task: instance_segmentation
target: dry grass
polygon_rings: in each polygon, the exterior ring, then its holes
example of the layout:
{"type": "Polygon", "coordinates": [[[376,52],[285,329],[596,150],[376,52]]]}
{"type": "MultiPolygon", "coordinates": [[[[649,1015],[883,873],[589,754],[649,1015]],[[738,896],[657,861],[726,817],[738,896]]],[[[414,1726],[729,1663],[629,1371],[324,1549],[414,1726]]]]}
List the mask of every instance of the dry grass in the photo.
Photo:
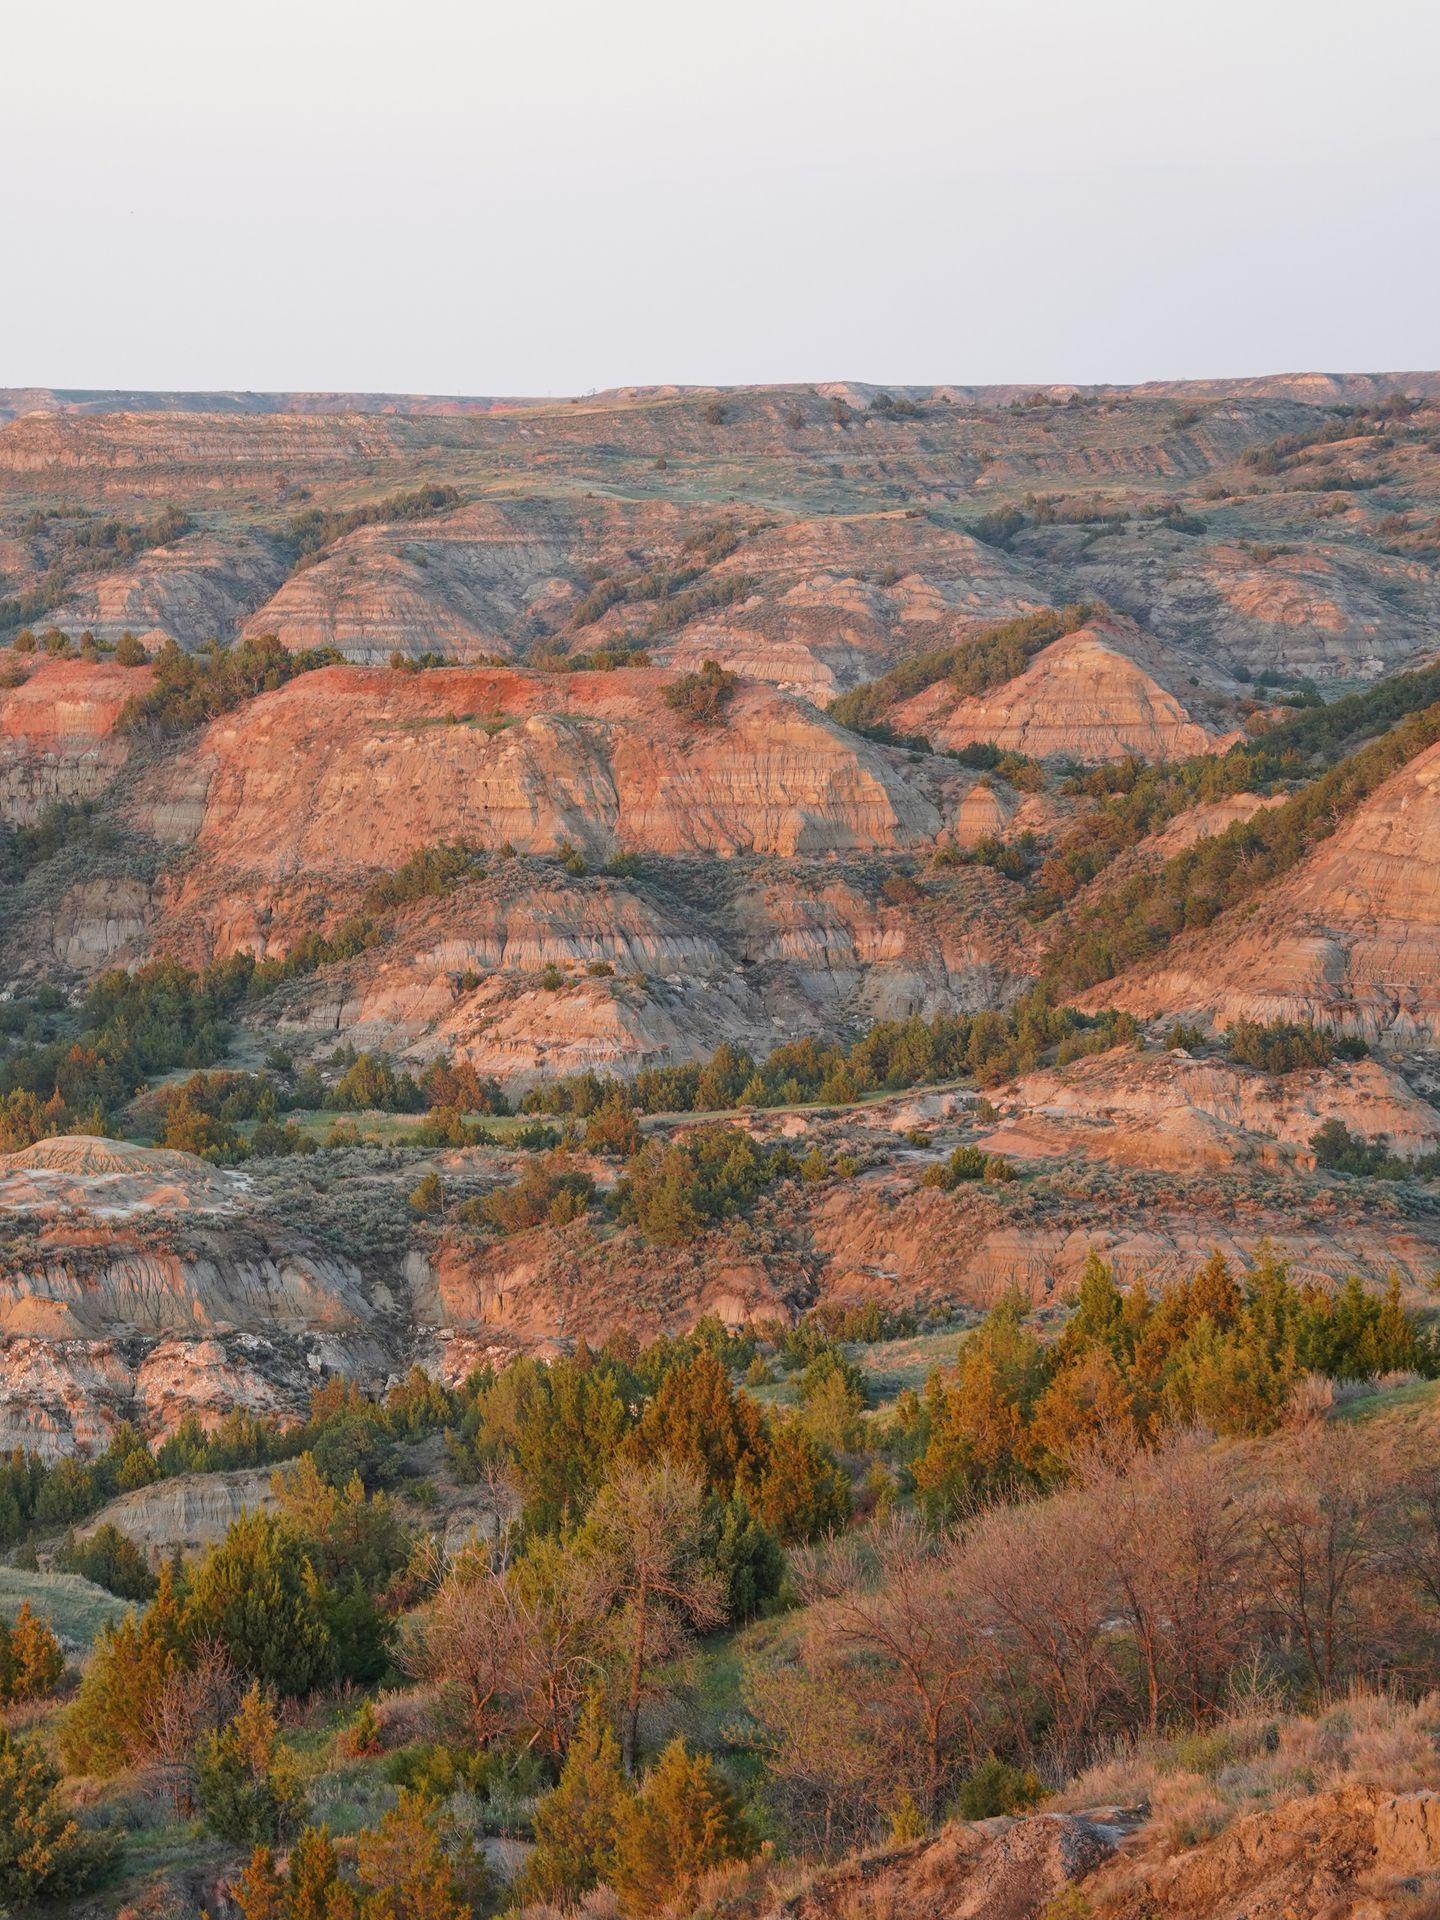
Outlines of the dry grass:
{"type": "Polygon", "coordinates": [[[1149,1807],[1145,1832],[1170,1850],[1211,1838],[1238,1817],[1295,1797],[1321,1793],[1348,1783],[1378,1783],[1395,1792],[1440,1787],[1440,1694],[1411,1702],[1383,1692],[1358,1687],[1311,1716],[1269,1712],[1264,1701],[1244,1706],[1206,1730],[1126,1746],[1083,1771],[1051,1804],[1073,1810],[1105,1804],[1149,1807]]]}

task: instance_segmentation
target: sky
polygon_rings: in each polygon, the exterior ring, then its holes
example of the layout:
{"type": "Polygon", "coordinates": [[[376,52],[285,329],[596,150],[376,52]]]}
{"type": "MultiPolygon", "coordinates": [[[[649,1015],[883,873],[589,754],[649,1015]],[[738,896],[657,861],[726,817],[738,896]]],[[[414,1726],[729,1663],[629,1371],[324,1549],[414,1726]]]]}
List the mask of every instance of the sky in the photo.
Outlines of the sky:
{"type": "Polygon", "coordinates": [[[654,383],[1127,381],[1300,370],[1399,370],[1440,366],[1440,12],[1433,0],[869,0],[258,0],[0,0],[0,385],[557,394],[654,383]]]}

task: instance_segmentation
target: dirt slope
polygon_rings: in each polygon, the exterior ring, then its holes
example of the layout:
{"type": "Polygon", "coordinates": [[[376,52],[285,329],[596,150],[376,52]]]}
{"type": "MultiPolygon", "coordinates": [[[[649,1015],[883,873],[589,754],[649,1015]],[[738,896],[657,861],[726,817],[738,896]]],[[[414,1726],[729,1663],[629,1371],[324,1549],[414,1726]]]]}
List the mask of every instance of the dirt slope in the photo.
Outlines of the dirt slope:
{"type": "Polygon", "coordinates": [[[1218,1017],[1223,1023],[1241,1018],[1311,1020],[1397,1044],[1431,1044],[1440,1034],[1440,750],[1440,745],[1423,751],[1368,799],[1291,874],[1202,933],[1175,946],[1162,964],[1136,973],[1097,993],[1135,1011],[1160,1008],[1218,1017]]]}

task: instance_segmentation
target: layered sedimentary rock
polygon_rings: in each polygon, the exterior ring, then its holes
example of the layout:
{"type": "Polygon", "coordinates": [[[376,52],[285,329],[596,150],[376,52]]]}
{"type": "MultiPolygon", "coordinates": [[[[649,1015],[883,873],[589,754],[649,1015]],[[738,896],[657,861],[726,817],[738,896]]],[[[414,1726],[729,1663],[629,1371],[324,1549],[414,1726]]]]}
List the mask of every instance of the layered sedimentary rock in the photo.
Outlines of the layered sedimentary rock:
{"type": "MultiPolygon", "coordinates": [[[[964,633],[1045,605],[1045,592],[997,551],[963,534],[898,512],[802,519],[764,527],[712,571],[713,581],[744,580],[746,593],[717,612],[699,612],[671,636],[664,634],[647,642],[656,658],[691,669],[710,657],[749,677],[772,682],[821,703],[915,652],[947,644],[964,633]]],[[[612,631],[625,631],[627,616],[617,609],[603,624],[612,631]]]]}
{"type": "Polygon", "coordinates": [[[357,664],[386,664],[395,652],[408,657],[434,653],[461,662],[483,656],[512,656],[525,644],[558,629],[584,590],[580,572],[585,564],[620,563],[629,540],[677,545],[686,519],[665,507],[633,510],[611,503],[539,502],[480,502],[422,522],[363,528],[343,538],[313,564],[297,572],[247,623],[249,634],[273,633],[291,650],[333,646],[357,664]]]}
{"type": "Polygon", "coordinates": [[[1375,1285],[1398,1272],[1415,1304],[1424,1302],[1440,1239],[1440,1222],[1351,1216],[1346,1198],[1310,1193],[1299,1208],[1293,1187],[1201,1172],[1184,1181],[1169,1170],[1157,1174],[1086,1167],[1083,1162],[1048,1189],[1036,1187],[1002,1203],[974,1190],[945,1194],[893,1173],[829,1195],[808,1225],[827,1297],[850,1301],[870,1299],[989,1307],[1013,1291],[1037,1305],[1072,1294],[1092,1250],[1112,1262],[1122,1282],[1155,1285],[1193,1273],[1217,1249],[1239,1269],[1249,1264],[1263,1245],[1288,1264],[1293,1277],[1334,1284],[1353,1271],[1375,1285]]]}
{"type": "Polygon", "coordinates": [[[151,1434],[169,1431],[189,1412],[212,1424],[235,1406],[289,1415],[302,1409],[310,1380],[330,1370],[384,1376],[384,1312],[352,1262],[255,1212],[246,1175],[217,1171],[190,1156],[79,1136],[45,1140],[0,1162],[0,1443],[56,1451],[103,1442],[118,1421],[130,1418],[151,1434]]]}
{"type": "Polygon", "coordinates": [[[1005,1094],[1002,1121],[985,1142],[991,1149],[1035,1158],[1076,1154],[1139,1166],[1187,1168],[1313,1160],[1308,1150],[1313,1134],[1327,1122],[1339,1121],[1366,1138],[1384,1137],[1396,1153],[1408,1156],[1430,1153],[1440,1146],[1440,1115],[1389,1068],[1372,1059],[1276,1077],[1220,1061],[1196,1059],[1181,1051],[1158,1053],[1119,1048],[1056,1069],[1027,1075],[1005,1094]]]}
{"type": "Polygon", "coordinates": [[[1428,649],[1440,611],[1440,593],[1432,567],[1414,559],[1327,540],[1285,540],[1271,550],[1252,543],[1179,541],[1172,552],[1137,531],[1100,543],[1080,559],[1066,577],[1073,590],[1101,596],[1158,635],[1226,666],[1332,680],[1374,676],[1407,666],[1428,649]]]}
{"type": "Polygon", "coordinates": [[[1163,964],[1115,982],[1110,999],[1138,1011],[1159,1008],[1218,1017],[1223,1023],[1243,1018],[1313,1021],[1396,1044],[1432,1044],[1440,1030],[1440,745],[1426,749],[1387,781],[1285,878],[1202,933],[1177,944],[1163,964]]]}
{"type": "Polygon", "coordinates": [[[897,732],[926,736],[933,746],[954,749],[981,741],[1038,758],[1064,757],[1090,763],[1134,756],[1152,760],[1173,760],[1220,749],[1243,736],[1232,712],[1223,716],[1213,683],[1204,688],[1193,663],[1152,641],[1129,621],[1100,616],[1042,650],[1022,674],[985,694],[961,697],[949,680],[941,680],[895,707],[890,721],[897,732]]]}
{"type": "Polygon", "coordinates": [[[48,660],[32,669],[19,685],[0,688],[0,819],[19,825],[31,824],[55,803],[91,799],[104,790],[127,759],[131,744],[115,727],[126,700],[150,684],[148,669],[125,669],[108,662],[48,660]]]}
{"type": "MultiPolygon", "coordinates": [[[[334,667],[306,675],[213,724],[192,757],[206,779],[194,854],[208,867],[274,879],[305,872],[333,875],[397,867],[416,849],[455,839],[550,854],[567,842],[602,862],[627,849],[726,856],[744,852],[789,855],[920,846],[943,824],[938,802],[907,778],[897,757],[863,742],[799,704],[752,685],[738,691],[717,725],[696,725],[666,706],[664,676],[642,670],[556,675],[444,670],[417,675],[334,667]]],[[[146,793],[140,817],[161,828],[177,793],[174,779],[161,779],[146,793]]]]}
{"type": "MultiPolygon", "coordinates": [[[[1024,984],[1026,939],[1005,907],[1003,886],[982,873],[963,874],[917,905],[892,907],[853,881],[805,868],[784,879],[748,868],[723,886],[676,894],[677,876],[658,869],[642,888],[601,875],[579,880],[501,865],[485,879],[408,913],[383,945],[291,988],[270,1017],[288,1034],[396,1050],[417,1059],[448,1052],[512,1087],[585,1068],[628,1074],[640,1067],[704,1058],[723,1040],[762,1055],[800,1028],[834,1031],[861,1022],[1001,1004],[1024,984]]],[[[280,923],[272,922],[257,938],[279,936],[280,923]]]]}
{"type": "Polygon", "coordinates": [[[153,650],[169,638],[188,650],[211,640],[233,641],[247,615],[271,596],[283,578],[289,562],[276,543],[247,532],[218,533],[206,531],[144,553],[128,565],[78,586],[65,604],[46,615],[43,624],[77,638],[87,630],[102,644],[112,645],[127,631],[153,650]]]}
{"type": "Polygon", "coordinates": [[[266,1510],[276,1505],[269,1468],[175,1476],[117,1497],[79,1531],[82,1539],[104,1525],[117,1527],[156,1562],[174,1552],[194,1553],[223,1538],[230,1525],[244,1513],[266,1510]]]}
{"type": "Polygon", "coordinates": [[[939,637],[1043,604],[1043,596],[1002,555],[972,539],[893,512],[777,522],[703,507],[560,497],[476,502],[427,521],[365,528],[338,541],[317,563],[298,572],[247,623],[249,633],[274,632],[291,649],[332,645],[362,665],[428,653],[463,661],[485,655],[513,657],[534,646],[593,647],[639,638],[655,658],[687,667],[712,657],[745,674],[822,700],[939,637]],[[626,600],[577,625],[577,610],[595,580],[635,580],[647,568],[685,568],[684,540],[731,526],[741,544],[702,571],[705,587],[724,604],[714,612],[667,593],[626,600]]]}

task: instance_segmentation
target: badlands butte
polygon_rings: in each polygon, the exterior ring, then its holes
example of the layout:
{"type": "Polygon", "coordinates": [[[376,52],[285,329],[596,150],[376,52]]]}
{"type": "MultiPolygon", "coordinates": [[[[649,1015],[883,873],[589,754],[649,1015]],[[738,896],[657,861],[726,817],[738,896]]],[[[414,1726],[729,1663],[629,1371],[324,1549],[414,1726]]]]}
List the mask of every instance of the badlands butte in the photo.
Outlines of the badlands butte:
{"type": "Polygon", "coordinates": [[[331,395],[0,393],[0,1442],[54,1453],[100,1446],[127,1419],[152,1439],[243,1406],[287,1419],[332,1371],[377,1389],[414,1362],[454,1380],[487,1356],[870,1301],[961,1319],[1013,1290],[1058,1317],[1092,1248],[1129,1280],[1188,1275],[1217,1247],[1241,1266],[1267,1248],[1324,1288],[1352,1274],[1429,1309],[1440,1236],[1440,373],[1393,373],[1101,388],[644,389],[546,402],[331,395]]]}

